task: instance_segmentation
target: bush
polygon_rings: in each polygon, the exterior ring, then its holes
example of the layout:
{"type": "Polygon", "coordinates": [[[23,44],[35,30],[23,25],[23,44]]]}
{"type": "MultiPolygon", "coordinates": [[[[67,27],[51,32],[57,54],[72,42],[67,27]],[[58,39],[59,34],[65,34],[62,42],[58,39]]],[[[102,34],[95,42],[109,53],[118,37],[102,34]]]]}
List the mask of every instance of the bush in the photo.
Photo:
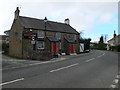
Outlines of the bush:
{"type": "Polygon", "coordinates": [[[2,41],[0,41],[0,51],[2,51],[2,41]]]}
{"type": "Polygon", "coordinates": [[[94,44],[93,48],[92,46],[91,49],[102,50],[107,50],[106,45],[107,44],[101,43],[97,44],[94,44]]]}
{"type": "Polygon", "coordinates": [[[9,52],[9,43],[3,42],[2,43],[2,52],[3,50],[5,54],[8,54],[9,52]]]}
{"type": "Polygon", "coordinates": [[[118,47],[118,52],[120,52],[120,44],[118,47]]]}
{"type": "Polygon", "coordinates": [[[116,51],[120,52],[120,45],[116,46],[112,46],[109,48],[113,51],[116,51]]]}

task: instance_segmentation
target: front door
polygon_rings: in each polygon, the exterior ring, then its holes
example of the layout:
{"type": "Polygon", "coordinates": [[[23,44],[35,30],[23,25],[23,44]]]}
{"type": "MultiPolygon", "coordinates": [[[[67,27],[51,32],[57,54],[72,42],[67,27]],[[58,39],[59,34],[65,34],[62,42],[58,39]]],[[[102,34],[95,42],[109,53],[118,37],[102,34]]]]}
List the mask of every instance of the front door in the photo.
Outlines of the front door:
{"type": "Polygon", "coordinates": [[[71,44],[70,49],[71,47],[71,53],[74,53],[74,44],[71,44]]]}
{"type": "Polygon", "coordinates": [[[57,44],[55,43],[53,43],[53,52],[55,56],[57,53],[57,44]]]}

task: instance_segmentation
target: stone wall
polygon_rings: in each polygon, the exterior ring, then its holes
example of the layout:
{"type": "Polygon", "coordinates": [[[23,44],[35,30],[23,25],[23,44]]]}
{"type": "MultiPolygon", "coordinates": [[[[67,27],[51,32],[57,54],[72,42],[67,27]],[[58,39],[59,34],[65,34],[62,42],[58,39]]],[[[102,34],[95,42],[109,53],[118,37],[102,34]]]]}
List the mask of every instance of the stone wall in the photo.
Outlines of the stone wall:
{"type": "Polygon", "coordinates": [[[15,56],[21,58],[22,58],[22,34],[23,28],[19,22],[19,19],[16,20],[15,19],[11,28],[9,39],[9,53],[11,56],[15,56]]]}

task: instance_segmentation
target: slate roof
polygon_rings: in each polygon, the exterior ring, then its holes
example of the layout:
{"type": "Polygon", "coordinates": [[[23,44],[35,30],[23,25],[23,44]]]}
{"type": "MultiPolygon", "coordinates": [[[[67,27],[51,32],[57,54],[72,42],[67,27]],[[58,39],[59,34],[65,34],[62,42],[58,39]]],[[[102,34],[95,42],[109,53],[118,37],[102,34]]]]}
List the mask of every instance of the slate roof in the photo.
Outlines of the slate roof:
{"type": "Polygon", "coordinates": [[[108,41],[108,42],[116,39],[116,38],[120,39],[120,34],[116,36],[116,37],[109,40],[108,41]]]}
{"type": "MultiPolygon", "coordinates": [[[[27,17],[19,16],[20,21],[23,27],[26,28],[40,30],[45,30],[45,24],[43,19],[39,19],[27,17]]],[[[64,23],[55,22],[51,21],[47,21],[46,26],[46,30],[49,31],[61,32],[66,33],[78,34],[78,32],[73,28],[69,25],[64,23]]]]}

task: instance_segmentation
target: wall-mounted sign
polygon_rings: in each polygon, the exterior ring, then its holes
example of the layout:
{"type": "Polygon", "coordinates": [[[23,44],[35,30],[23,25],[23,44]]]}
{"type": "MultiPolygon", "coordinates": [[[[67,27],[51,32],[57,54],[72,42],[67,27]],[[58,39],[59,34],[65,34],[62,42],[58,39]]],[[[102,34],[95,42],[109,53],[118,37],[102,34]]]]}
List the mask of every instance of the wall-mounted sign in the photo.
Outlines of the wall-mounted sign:
{"type": "Polygon", "coordinates": [[[28,39],[35,40],[36,38],[36,34],[23,34],[24,39],[28,39]]]}

